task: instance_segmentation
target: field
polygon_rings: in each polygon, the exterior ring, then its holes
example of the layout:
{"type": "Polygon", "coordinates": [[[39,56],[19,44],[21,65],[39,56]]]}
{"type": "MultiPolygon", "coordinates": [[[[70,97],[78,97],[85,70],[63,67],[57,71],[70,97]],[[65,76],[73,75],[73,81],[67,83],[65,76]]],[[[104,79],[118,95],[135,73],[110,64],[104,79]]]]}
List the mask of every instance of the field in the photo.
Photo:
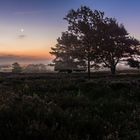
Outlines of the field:
{"type": "Polygon", "coordinates": [[[22,74],[0,73],[0,140],[8,139],[21,140],[29,139],[38,140],[140,140],[140,74],[136,73],[126,74],[118,74],[117,76],[113,76],[107,73],[92,73],[89,81],[86,73],[74,73],[70,74],[62,73],[34,74],[22,74]]]}

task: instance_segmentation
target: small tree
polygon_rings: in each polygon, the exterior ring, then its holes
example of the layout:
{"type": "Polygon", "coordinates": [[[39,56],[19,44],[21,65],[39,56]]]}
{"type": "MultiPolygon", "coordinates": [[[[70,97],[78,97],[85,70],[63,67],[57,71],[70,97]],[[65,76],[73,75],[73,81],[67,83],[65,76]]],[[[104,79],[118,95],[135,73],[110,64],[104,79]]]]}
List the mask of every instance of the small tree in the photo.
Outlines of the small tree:
{"type": "Polygon", "coordinates": [[[12,70],[13,73],[20,73],[22,70],[21,65],[20,67],[19,63],[16,62],[12,64],[13,69],[12,70]]]}

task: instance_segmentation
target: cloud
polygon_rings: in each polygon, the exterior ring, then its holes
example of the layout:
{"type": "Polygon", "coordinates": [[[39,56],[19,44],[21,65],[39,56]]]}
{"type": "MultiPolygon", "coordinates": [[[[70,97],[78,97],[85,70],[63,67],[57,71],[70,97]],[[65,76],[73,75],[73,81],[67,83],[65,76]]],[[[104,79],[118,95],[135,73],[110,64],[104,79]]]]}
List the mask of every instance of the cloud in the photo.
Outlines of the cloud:
{"type": "Polygon", "coordinates": [[[18,37],[19,39],[23,39],[26,38],[26,35],[19,35],[18,37]]]}

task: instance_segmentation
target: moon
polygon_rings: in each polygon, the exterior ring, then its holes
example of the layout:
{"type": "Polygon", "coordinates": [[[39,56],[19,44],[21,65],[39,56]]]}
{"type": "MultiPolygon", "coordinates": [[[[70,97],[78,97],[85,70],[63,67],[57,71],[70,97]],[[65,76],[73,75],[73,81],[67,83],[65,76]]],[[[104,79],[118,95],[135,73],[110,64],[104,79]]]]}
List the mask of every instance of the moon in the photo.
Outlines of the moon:
{"type": "Polygon", "coordinates": [[[22,27],[20,30],[23,34],[24,30],[22,27]]]}

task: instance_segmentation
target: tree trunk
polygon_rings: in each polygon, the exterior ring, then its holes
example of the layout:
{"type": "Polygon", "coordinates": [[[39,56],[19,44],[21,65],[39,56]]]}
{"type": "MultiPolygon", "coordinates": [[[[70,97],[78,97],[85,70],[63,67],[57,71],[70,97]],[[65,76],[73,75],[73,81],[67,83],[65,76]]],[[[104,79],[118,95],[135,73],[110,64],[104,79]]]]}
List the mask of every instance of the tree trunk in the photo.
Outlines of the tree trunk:
{"type": "Polygon", "coordinates": [[[113,75],[117,74],[116,73],[116,66],[114,65],[113,66],[112,65],[110,69],[111,69],[112,76],[113,75]]]}
{"type": "Polygon", "coordinates": [[[90,74],[90,59],[88,59],[88,77],[89,81],[91,77],[90,74]]]}

